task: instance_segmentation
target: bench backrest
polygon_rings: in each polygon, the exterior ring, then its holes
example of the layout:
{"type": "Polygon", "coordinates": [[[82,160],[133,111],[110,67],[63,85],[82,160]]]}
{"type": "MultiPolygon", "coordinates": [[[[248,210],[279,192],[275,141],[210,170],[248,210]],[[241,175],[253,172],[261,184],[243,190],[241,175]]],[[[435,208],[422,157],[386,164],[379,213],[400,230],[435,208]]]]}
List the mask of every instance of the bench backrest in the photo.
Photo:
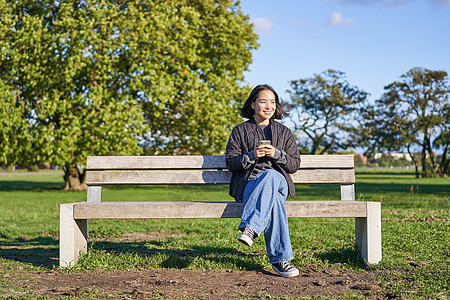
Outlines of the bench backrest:
{"type": "MultiPolygon", "coordinates": [[[[87,202],[101,202],[101,185],[122,185],[126,184],[133,185],[141,184],[150,185],[158,185],[211,184],[228,184],[232,174],[227,170],[224,156],[89,156],[87,159],[86,182],[88,186],[87,197],[87,202]]],[[[355,200],[355,194],[354,187],[355,179],[353,155],[302,155],[299,170],[292,177],[295,184],[340,184],[341,200],[355,200]]]]}
{"type": "MultiPolygon", "coordinates": [[[[88,156],[87,161],[87,186],[130,184],[160,185],[165,184],[228,184],[232,174],[226,169],[225,156],[88,156]]],[[[302,155],[300,168],[292,177],[295,184],[353,184],[355,180],[353,155],[302,155]]]]}

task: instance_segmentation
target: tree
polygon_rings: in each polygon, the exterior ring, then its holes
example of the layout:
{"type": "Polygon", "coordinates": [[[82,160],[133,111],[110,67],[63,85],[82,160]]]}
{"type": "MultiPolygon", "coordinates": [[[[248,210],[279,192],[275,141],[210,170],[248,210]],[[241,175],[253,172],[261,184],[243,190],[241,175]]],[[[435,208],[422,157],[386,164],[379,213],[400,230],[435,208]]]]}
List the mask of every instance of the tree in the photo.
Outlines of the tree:
{"type": "Polygon", "coordinates": [[[399,116],[394,108],[385,106],[379,102],[374,105],[369,105],[361,110],[361,117],[358,123],[358,126],[351,135],[351,140],[365,150],[365,156],[373,157],[378,152],[399,152],[407,151],[410,156],[415,167],[416,178],[420,178],[419,164],[420,166],[420,160],[414,151],[412,142],[415,138],[415,133],[410,130],[410,124],[399,116]]]}
{"type": "Polygon", "coordinates": [[[136,49],[149,49],[144,52],[135,53],[135,60],[141,74],[138,89],[143,91],[138,97],[144,104],[145,115],[152,131],[147,136],[147,153],[161,153],[165,154],[182,153],[212,154],[224,151],[230,128],[242,120],[238,116],[238,108],[249,93],[249,87],[242,88],[244,79],[243,74],[251,62],[251,50],[257,48],[256,37],[247,18],[240,10],[239,3],[227,0],[217,1],[177,1],[178,5],[156,1],[152,8],[157,16],[144,18],[140,24],[148,38],[138,39],[136,49]],[[151,66],[145,66],[151,53],[151,66]],[[158,32],[157,37],[152,37],[153,32],[158,32]]]}
{"type": "Polygon", "coordinates": [[[136,155],[142,151],[137,142],[139,136],[151,135],[149,154],[185,152],[208,154],[223,148],[229,128],[237,122],[237,106],[247,88],[242,88],[243,73],[251,61],[251,50],[257,47],[256,38],[248,19],[239,9],[239,3],[231,1],[130,1],[91,0],[69,1],[0,1],[1,20],[0,35],[0,67],[3,93],[13,93],[14,97],[8,99],[25,121],[21,126],[28,132],[31,147],[15,149],[21,154],[18,163],[25,165],[47,162],[64,167],[67,189],[81,189],[84,179],[83,166],[87,155],[136,155]]]}
{"type": "Polygon", "coordinates": [[[333,70],[327,70],[310,78],[291,81],[291,101],[290,108],[294,112],[291,117],[295,127],[295,131],[300,134],[299,139],[301,153],[320,154],[334,152],[339,149],[347,149],[355,145],[347,137],[353,130],[355,120],[359,119],[359,112],[365,104],[368,94],[354,86],[350,85],[345,79],[345,73],[333,70]]]}
{"type": "Polygon", "coordinates": [[[373,107],[366,110],[366,121],[361,130],[363,139],[367,141],[365,145],[373,151],[378,150],[401,151],[406,149],[413,158],[416,169],[416,175],[419,175],[418,167],[420,159],[422,167],[422,177],[429,177],[438,175],[445,176],[449,174],[449,147],[450,141],[449,137],[450,121],[449,104],[450,88],[446,71],[434,71],[423,68],[413,68],[401,76],[399,81],[393,82],[385,87],[386,91],[373,107]],[[443,152],[442,159],[438,163],[436,152],[440,148],[443,152]],[[414,148],[421,152],[419,159],[414,154],[414,148]]]}

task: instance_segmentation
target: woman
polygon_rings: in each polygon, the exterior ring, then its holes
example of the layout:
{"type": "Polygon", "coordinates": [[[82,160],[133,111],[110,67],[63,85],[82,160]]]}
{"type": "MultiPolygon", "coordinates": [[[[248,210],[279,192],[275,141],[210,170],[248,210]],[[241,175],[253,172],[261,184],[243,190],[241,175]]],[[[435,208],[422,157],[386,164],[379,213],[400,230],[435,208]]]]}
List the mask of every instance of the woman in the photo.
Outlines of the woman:
{"type": "Polygon", "coordinates": [[[226,159],[227,167],[232,173],[230,184],[230,194],[236,201],[245,203],[239,228],[243,232],[237,239],[250,247],[253,243],[253,239],[264,233],[268,258],[274,270],[283,277],[296,277],[300,272],[288,262],[293,259],[293,254],[289,234],[288,222],[284,203],[288,196],[295,197],[295,187],[289,174],[297,171],[300,164],[300,155],[292,133],[288,128],[274,120],[288,115],[287,111],[282,107],[278,96],[274,89],[267,85],[258,85],[253,90],[246,101],[241,111],[241,116],[250,120],[236,126],[232,131],[226,147],[226,159]]]}

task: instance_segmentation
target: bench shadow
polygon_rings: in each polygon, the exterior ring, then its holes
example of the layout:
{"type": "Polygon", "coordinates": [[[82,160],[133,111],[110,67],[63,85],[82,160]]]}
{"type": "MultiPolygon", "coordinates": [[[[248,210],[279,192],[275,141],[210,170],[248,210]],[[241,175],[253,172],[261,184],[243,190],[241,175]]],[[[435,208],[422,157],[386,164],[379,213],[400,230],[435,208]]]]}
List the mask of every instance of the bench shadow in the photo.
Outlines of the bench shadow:
{"type": "Polygon", "coordinates": [[[57,182],[35,181],[27,181],[21,180],[23,181],[0,181],[0,191],[31,191],[40,192],[45,191],[64,190],[64,182],[57,182]]]}
{"type": "Polygon", "coordinates": [[[363,260],[361,258],[359,249],[355,246],[348,245],[343,247],[330,249],[325,252],[319,253],[314,254],[314,256],[321,260],[325,263],[329,263],[334,264],[334,263],[345,264],[355,268],[363,269],[366,267],[363,260]]]}
{"type": "Polygon", "coordinates": [[[146,256],[154,256],[167,257],[161,264],[162,268],[174,268],[181,269],[190,267],[199,257],[213,263],[217,263],[236,266],[246,270],[262,270],[264,266],[257,263],[250,262],[247,258],[259,255],[260,254],[250,254],[242,252],[232,247],[193,246],[188,249],[166,249],[165,242],[156,240],[150,240],[146,241],[124,242],[99,241],[90,242],[87,249],[92,249],[100,251],[112,252],[116,255],[131,253],[146,256]],[[225,255],[227,254],[235,254],[233,255],[225,255]],[[149,246],[154,248],[148,248],[149,246]]]}
{"type": "Polygon", "coordinates": [[[16,238],[5,241],[0,241],[0,258],[31,264],[36,267],[41,267],[51,269],[55,266],[59,265],[59,240],[49,236],[50,237],[39,237],[31,239],[16,238]]]}
{"type": "MultiPolygon", "coordinates": [[[[200,257],[212,263],[228,264],[236,266],[244,270],[255,270],[259,271],[264,270],[264,266],[260,264],[251,262],[248,258],[260,255],[262,254],[245,253],[240,251],[235,248],[229,247],[194,246],[188,249],[177,249],[175,250],[165,249],[165,242],[154,240],[149,241],[129,242],[117,242],[103,241],[90,243],[88,248],[100,251],[112,252],[117,255],[129,253],[152,256],[157,255],[167,257],[161,265],[164,268],[179,268],[177,269],[189,268],[196,259],[200,257]],[[156,247],[150,249],[146,246],[151,246],[156,247]],[[223,255],[232,253],[236,255],[223,255]]],[[[328,249],[328,251],[314,254],[314,256],[326,263],[335,264],[344,264],[359,269],[365,269],[366,266],[360,257],[360,253],[357,247],[349,245],[339,248],[328,249]]]]}
{"type": "MultiPolygon", "coordinates": [[[[176,268],[180,269],[187,268],[199,257],[211,262],[216,263],[233,265],[245,270],[256,270],[260,271],[264,269],[263,265],[249,261],[248,257],[253,257],[261,254],[244,253],[232,247],[194,246],[188,249],[165,249],[165,242],[157,240],[149,240],[147,241],[120,241],[116,242],[108,241],[96,241],[88,243],[88,249],[111,252],[117,255],[131,253],[139,255],[167,257],[160,266],[166,268],[176,268]],[[154,247],[149,250],[148,246],[154,247]],[[235,255],[225,255],[230,253],[235,255]]],[[[59,240],[50,236],[31,239],[16,238],[5,241],[0,241],[0,258],[31,264],[36,267],[51,269],[59,265],[59,240]]],[[[344,246],[346,247],[330,249],[326,252],[313,254],[324,262],[346,264],[356,268],[365,268],[365,264],[361,258],[359,250],[354,246],[344,246]]]]}

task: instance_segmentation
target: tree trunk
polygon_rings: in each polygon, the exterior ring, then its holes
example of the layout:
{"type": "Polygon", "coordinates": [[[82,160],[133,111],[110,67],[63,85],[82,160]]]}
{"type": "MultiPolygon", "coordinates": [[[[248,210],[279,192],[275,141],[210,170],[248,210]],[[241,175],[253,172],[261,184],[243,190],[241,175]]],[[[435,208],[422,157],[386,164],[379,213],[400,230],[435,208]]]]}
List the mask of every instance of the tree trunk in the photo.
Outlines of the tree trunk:
{"type": "Polygon", "coordinates": [[[81,173],[81,175],[76,165],[68,164],[64,167],[64,172],[65,186],[64,190],[77,191],[83,191],[87,189],[84,173],[86,172],[81,173]]]}
{"type": "Polygon", "coordinates": [[[407,148],[408,153],[410,156],[412,160],[415,167],[415,172],[416,178],[420,178],[419,168],[418,167],[418,163],[416,158],[413,153],[411,153],[410,149],[410,145],[408,145],[407,148]]]}
{"type": "Polygon", "coordinates": [[[426,143],[427,151],[429,155],[430,165],[430,176],[428,177],[437,177],[438,171],[439,173],[439,168],[436,160],[436,156],[432,148],[431,144],[430,139],[427,139],[426,143]]]}
{"type": "Polygon", "coordinates": [[[427,161],[427,151],[425,144],[424,144],[422,148],[421,158],[422,170],[422,178],[426,178],[431,177],[430,171],[430,167],[427,161]]]}
{"type": "Polygon", "coordinates": [[[447,158],[447,153],[449,149],[449,148],[448,144],[443,151],[441,161],[439,167],[439,176],[442,177],[447,177],[450,173],[450,160],[448,156],[447,158]]]}

